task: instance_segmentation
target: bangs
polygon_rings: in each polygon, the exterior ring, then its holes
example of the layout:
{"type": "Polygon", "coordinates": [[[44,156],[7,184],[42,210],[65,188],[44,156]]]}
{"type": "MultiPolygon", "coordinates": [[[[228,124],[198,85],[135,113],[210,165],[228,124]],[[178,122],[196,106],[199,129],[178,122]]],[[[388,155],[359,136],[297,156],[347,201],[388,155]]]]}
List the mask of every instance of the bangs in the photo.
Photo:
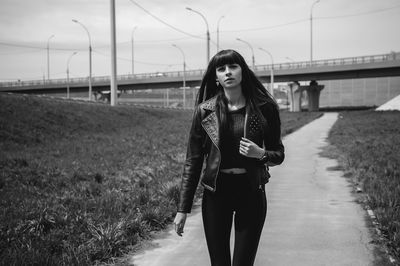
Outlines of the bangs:
{"type": "Polygon", "coordinates": [[[216,55],[214,59],[215,65],[216,68],[227,64],[237,64],[242,65],[243,62],[238,54],[231,50],[225,50],[216,55]]]}

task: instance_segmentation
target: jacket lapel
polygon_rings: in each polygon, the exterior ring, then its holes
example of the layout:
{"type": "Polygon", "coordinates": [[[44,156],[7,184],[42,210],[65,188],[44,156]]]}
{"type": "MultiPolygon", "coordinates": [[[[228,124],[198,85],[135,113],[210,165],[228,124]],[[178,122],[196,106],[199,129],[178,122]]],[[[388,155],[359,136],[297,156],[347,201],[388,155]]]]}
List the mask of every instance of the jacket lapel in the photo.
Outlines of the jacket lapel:
{"type": "Polygon", "coordinates": [[[219,147],[219,122],[215,111],[216,97],[214,97],[206,101],[201,104],[201,108],[205,110],[211,111],[211,113],[202,120],[201,124],[204,129],[216,147],[219,147]]]}
{"type": "Polygon", "coordinates": [[[216,147],[219,147],[219,128],[217,116],[215,112],[213,112],[205,118],[202,122],[202,125],[204,129],[216,147]]]}
{"type": "Polygon", "coordinates": [[[259,145],[262,145],[263,127],[263,120],[260,116],[260,115],[256,113],[251,111],[249,105],[247,105],[246,108],[246,112],[244,124],[244,137],[251,140],[252,141],[259,145]]]}

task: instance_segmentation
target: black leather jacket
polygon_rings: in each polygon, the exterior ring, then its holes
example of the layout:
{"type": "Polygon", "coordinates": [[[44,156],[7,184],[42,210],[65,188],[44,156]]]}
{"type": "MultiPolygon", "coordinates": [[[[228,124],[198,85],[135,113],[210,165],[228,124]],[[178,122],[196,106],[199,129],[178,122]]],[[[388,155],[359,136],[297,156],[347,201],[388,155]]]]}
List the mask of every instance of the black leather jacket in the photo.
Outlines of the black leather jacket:
{"type": "MultiPolygon", "coordinates": [[[[178,205],[178,212],[190,213],[192,207],[194,195],[199,181],[204,188],[214,192],[216,191],[216,180],[219,172],[219,168],[221,160],[221,154],[219,148],[219,121],[215,111],[216,97],[214,97],[198,105],[194,113],[193,120],[189,136],[186,159],[183,170],[179,204],[178,205]]],[[[279,112],[276,106],[270,102],[266,102],[258,105],[263,117],[250,111],[250,107],[246,107],[246,112],[244,126],[244,136],[266,150],[266,155],[263,161],[255,158],[247,158],[246,166],[247,175],[255,189],[267,183],[270,176],[268,170],[268,166],[278,165],[282,163],[284,159],[284,147],[281,140],[281,134],[279,112]]]]}

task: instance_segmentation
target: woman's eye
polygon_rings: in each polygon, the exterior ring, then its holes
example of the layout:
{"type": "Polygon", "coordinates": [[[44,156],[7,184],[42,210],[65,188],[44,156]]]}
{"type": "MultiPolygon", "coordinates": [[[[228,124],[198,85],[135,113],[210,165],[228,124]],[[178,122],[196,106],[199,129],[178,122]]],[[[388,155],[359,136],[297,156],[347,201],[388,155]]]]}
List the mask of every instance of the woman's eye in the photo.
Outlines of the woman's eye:
{"type": "Polygon", "coordinates": [[[218,68],[217,69],[218,72],[223,72],[225,68],[224,67],[220,67],[218,68]]]}

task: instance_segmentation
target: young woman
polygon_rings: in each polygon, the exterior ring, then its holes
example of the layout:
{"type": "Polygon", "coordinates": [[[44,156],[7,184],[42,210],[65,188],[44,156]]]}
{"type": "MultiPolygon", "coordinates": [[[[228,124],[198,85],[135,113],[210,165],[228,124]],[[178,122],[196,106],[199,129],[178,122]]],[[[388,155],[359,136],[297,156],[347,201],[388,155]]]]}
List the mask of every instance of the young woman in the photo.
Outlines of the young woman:
{"type": "Polygon", "coordinates": [[[199,180],[204,189],[202,204],[202,213],[206,239],[212,265],[231,266],[246,266],[253,265],[267,209],[265,186],[269,179],[268,166],[281,164],[284,159],[284,149],[281,138],[280,120],[278,106],[264,87],[249,68],[241,55],[233,50],[222,50],[211,59],[202,81],[197,100],[188,142],[186,158],[182,178],[179,207],[174,222],[177,235],[182,236],[187,214],[191,211],[194,196],[199,180]],[[230,254],[230,237],[232,222],[234,222],[235,240],[233,259],[230,254]]]}

